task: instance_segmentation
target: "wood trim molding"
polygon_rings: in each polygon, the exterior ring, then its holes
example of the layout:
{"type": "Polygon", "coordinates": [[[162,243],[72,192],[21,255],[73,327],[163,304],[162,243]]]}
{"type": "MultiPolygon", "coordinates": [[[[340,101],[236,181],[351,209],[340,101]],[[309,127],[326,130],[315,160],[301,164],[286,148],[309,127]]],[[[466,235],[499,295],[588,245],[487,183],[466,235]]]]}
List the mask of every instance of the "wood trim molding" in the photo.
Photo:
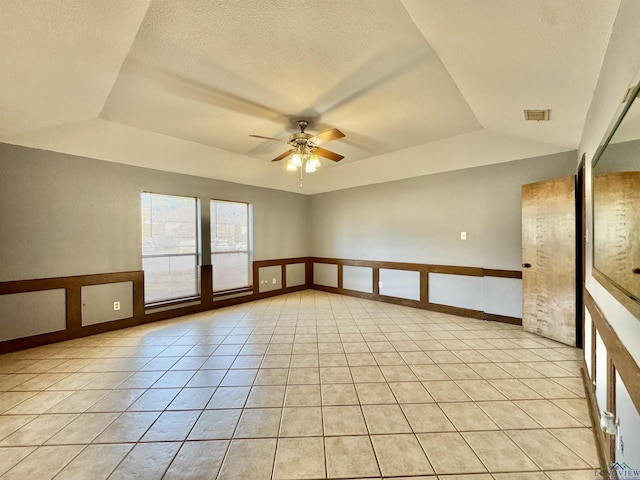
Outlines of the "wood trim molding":
{"type": "Polygon", "coordinates": [[[199,301],[197,305],[179,305],[186,302],[175,302],[170,309],[146,313],[145,309],[144,292],[144,271],[132,271],[0,282],[0,295],[58,289],[65,289],[66,319],[66,330],[47,333],[0,342],[0,354],[85,336],[200,312],[308,289],[313,289],[424,309],[473,318],[517,324],[522,324],[520,319],[485,313],[480,311],[430,303],[428,292],[429,273],[439,273],[472,276],[486,276],[510,278],[521,278],[521,271],[498,270],[475,267],[436,265],[411,263],[341,259],[314,257],[294,257],[254,261],[252,265],[253,286],[246,294],[228,298],[214,298],[212,287],[212,265],[202,265],[200,272],[200,297],[188,301],[199,301]],[[81,290],[83,286],[114,283],[133,282],[133,317],[92,325],[82,326],[81,290]],[[380,268],[421,272],[420,300],[405,299],[381,295],[379,289],[380,268]],[[344,265],[372,268],[372,293],[344,289],[344,265]],[[338,268],[338,288],[315,285],[313,281],[313,263],[337,264],[338,268]],[[279,265],[282,270],[283,288],[267,292],[259,292],[259,268],[279,265]],[[302,285],[286,287],[286,266],[292,264],[305,264],[305,281],[302,285]]]}
{"type": "MultiPolygon", "coordinates": [[[[584,296],[585,304],[591,316],[593,322],[604,343],[608,357],[616,371],[622,380],[637,411],[640,412],[640,368],[609,323],[604,315],[587,289],[584,289],[584,296]]],[[[592,349],[595,349],[595,336],[592,342],[592,349]]]]}
{"type": "Polygon", "coordinates": [[[637,318],[640,320],[640,304],[628,296],[607,277],[594,268],[592,271],[593,278],[599,283],[619,302],[637,318]]]}
{"type": "Polygon", "coordinates": [[[592,431],[594,436],[599,462],[602,467],[606,465],[613,460],[610,449],[606,448],[607,443],[604,432],[600,429],[600,416],[595,395],[584,359],[581,369],[581,376],[588,406],[592,427],[592,431]]]}
{"type": "Polygon", "coordinates": [[[517,325],[522,325],[522,319],[484,312],[479,310],[468,309],[454,306],[431,303],[429,297],[429,274],[433,273],[479,277],[491,276],[490,277],[522,279],[522,271],[490,269],[479,267],[438,265],[398,262],[360,260],[319,257],[309,257],[312,269],[314,263],[337,265],[338,273],[337,288],[319,285],[312,282],[309,288],[317,289],[317,290],[417,308],[490,321],[495,321],[517,325]],[[420,272],[420,300],[415,300],[381,295],[379,287],[380,269],[388,269],[420,272]],[[344,289],[343,266],[354,266],[372,269],[372,278],[371,293],[344,289]]]}

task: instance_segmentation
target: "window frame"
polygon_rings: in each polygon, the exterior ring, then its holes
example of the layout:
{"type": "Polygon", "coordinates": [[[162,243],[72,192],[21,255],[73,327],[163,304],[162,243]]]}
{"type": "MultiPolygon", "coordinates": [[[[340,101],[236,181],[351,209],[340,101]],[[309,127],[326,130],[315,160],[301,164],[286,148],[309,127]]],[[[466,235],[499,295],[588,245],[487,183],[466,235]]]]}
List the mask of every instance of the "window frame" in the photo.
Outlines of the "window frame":
{"type": "Polygon", "coordinates": [[[212,288],[213,296],[216,297],[237,293],[245,292],[253,290],[253,270],[252,266],[253,262],[253,204],[249,202],[240,201],[217,198],[209,198],[209,213],[210,257],[210,263],[212,266],[212,288]],[[212,207],[215,202],[241,204],[246,206],[247,238],[246,242],[247,246],[246,250],[234,250],[215,252],[213,248],[213,244],[216,238],[213,233],[213,228],[214,224],[212,212],[212,207]],[[214,256],[234,253],[247,253],[247,285],[230,289],[216,290],[215,285],[215,277],[213,272],[214,256]]]}
{"type": "MultiPolygon", "coordinates": [[[[166,305],[183,303],[201,299],[201,281],[202,249],[201,200],[199,196],[184,195],[169,193],[161,193],[145,190],[140,192],[140,205],[141,233],[140,249],[142,268],[144,273],[144,258],[164,258],[194,256],[195,264],[194,268],[195,272],[195,293],[191,295],[184,295],[163,299],[154,300],[150,302],[147,300],[145,291],[145,307],[150,308],[166,305]],[[195,253],[159,254],[145,255],[144,250],[144,224],[142,198],[144,194],[152,196],[175,197],[185,199],[191,199],[195,200],[194,216],[195,224],[195,253]]],[[[148,284],[145,280],[144,287],[148,284]]]]}

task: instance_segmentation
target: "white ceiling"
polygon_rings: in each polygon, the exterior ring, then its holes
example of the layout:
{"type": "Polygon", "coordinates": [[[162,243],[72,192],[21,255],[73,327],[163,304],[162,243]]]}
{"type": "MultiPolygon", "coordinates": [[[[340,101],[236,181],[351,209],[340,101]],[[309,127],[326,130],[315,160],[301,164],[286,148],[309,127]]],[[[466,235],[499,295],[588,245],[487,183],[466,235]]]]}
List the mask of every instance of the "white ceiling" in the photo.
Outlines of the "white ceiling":
{"type": "Polygon", "coordinates": [[[283,0],[253,3],[247,0],[83,0],[0,0],[0,141],[134,165],[310,194],[355,186],[566,151],[577,148],[620,0],[283,0]],[[253,134],[283,138],[297,130],[293,122],[301,118],[311,120],[310,133],[336,127],[347,135],[325,147],[346,157],[338,164],[325,161],[320,171],[307,177],[301,191],[294,175],[284,171],[284,162],[270,163],[287,146],[247,136],[253,134]],[[524,108],[552,108],[551,122],[524,122],[524,108]]]}

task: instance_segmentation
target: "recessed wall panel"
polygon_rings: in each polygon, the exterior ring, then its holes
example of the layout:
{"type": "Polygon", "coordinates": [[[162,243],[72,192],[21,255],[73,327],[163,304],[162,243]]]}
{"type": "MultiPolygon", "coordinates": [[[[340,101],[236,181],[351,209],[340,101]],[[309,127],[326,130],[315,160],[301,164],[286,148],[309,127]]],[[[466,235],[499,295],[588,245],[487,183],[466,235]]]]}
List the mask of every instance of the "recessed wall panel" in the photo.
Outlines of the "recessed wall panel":
{"type": "Polygon", "coordinates": [[[263,267],[258,269],[259,283],[259,293],[266,292],[277,290],[282,288],[282,271],[281,266],[277,265],[278,266],[273,266],[263,267]]]}
{"type": "Polygon", "coordinates": [[[306,263],[299,263],[297,264],[290,264],[286,265],[286,287],[292,287],[301,285],[305,284],[306,280],[306,263]]]}
{"type": "Polygon", "coordinates": [[[84,286],[81,288],[82,302],[82,325],[84,326],[108,322],[133,317],[133,282],[119,282],[99,285],[84,286]],[[119,302],[119,310],[114,310],[114,302],[119,302]]]}
{"type": "Polygon", "coordinates": [[[640,414],[636,409],[625,385],[620,376],[616,372],[616,412],[619,423],[619,434],[616,440],[616,461],[630,465],[637,469],[640,464],[640,431],[640,414]]]}
{"type": "Polygon", "coordinates": [[[381,295],[414,300],[420,300],[420,273],[415,271],[410,271],[387,269],[379,269],[379,278],[380,284],[379,291],[381,295]]]}
{"type": "Polygon", "coordinates": [[[333,264],[318,263],[314,263],[313,272],[314,284],[331,287],[337,288],[338,284],[337,271],[337,265],[333,264]]]}
{"type": "Polygon", "coordinates": [[[487,313],[518,318],[522,318],[522,279],[495,277],[482,277],[483,293],[483,310],[487,313]]]}
{"type": "Polygon", "coordinates": [[[591,359],[592,346],[593,340],[591,332],[592,332],[592,319],[589,311],[585,306],[584,311],[584,324],[583,328],[584,334],[584,348],[583,352],[584,354],[586,367],[590,378],[593,378],[591,359]]]}
{"type": "Polygon", "coordinates": [[[595,340],[596,350],[596,370],[595,374],[596,388],[595,395],[599,410],[607,410],[607,405],[606,401],[607,395],[607,352],[603,341],[598,331],[596,330],[595,340]]]}
{"type": "Polygon", "coordinates": [[[66,328],[66,306],[65,289],[51,290],[0,295],[0,341],[10,340],[63,330],[66,328]]]}
{"type": "Polygon", "coordinates": [[[483,305],[483,277],[475,277],[458,275],[429,273],[429,301],[433,303],[475,310],[484,310],[483,305]]]}
{"type": "Polygon", "coordinates": [[[347,266],[343,266],[343,288],[349,290],[353,290],[372,294],[373,290],[372,278],[373,280],[373,269],[368,267],[347,266]]]}

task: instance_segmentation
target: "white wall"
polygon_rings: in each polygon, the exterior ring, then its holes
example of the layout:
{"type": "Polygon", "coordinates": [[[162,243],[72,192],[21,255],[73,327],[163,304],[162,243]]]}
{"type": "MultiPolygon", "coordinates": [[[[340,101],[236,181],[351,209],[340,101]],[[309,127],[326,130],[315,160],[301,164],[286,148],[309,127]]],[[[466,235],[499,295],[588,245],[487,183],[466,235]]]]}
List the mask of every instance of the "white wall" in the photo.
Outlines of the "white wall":
{"type": "MultiPolygon", "coordinates": [[[[590,109],[588,113],[578,153],[580,158],[584,152],[589,165],[599,145],[616,117],[628,88],[640,79],[640,2],[633,0],[622,0],[590,109]]],[[[640,364],[640,322],[597,282],[592,275],[592,246],[589,236],[586,255],[587,263],[586,281],[588,290],[609,321],[620,339],[635,360],[640,364]]],[[[621,429],[625,430],[628,444],[633,445],[640,445],[640,431],[630,429],[629,425],[638,425],[638,411],[633,415],[625,404],[625,419],[621,419],[621,429]]],[[[587,224],[588,232],[592,232],[591,183],[591,171],[587,168],[587,224]]],[[[618,448],[616,460],[634,464],[627,448],[624,454],[618,448]]],[[[588,337],[586,344],[591,344],[593,340],[588,337]]],[[[597,356],[604,356],[604,352],[598,352],[597,356]]],[[[597,392],[597,397],[602,397],[601,392],[597,392]]],[[[587,338],[591,331],[586,330],[587,338]]],[[[605,405],[598,405],[603,410],[605,405]]]]}

